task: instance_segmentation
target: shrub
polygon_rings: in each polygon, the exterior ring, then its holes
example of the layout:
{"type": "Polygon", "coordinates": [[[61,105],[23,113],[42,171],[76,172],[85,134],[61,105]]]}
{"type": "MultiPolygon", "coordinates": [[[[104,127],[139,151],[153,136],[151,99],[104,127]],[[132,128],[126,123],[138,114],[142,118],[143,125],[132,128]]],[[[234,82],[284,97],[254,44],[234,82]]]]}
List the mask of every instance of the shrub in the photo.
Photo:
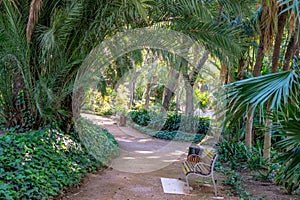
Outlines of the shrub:
{"type": "Polygon", "coordinates": [[[106,165],[111,158],[111,157],[116,155],[119,153],[118,148],[119,147],[117,142],[114,138],[106,129],[102,128],[83,118],[80,118],[77,122],[78,137],[80,138],[80,142],[84,145],[88,152],[91,154],[98,160],[102,163],[106,165]]]}
{"type": "Polygon", "coordinates": [[[197,129],[197,133],[206,134],[207,134],[210,126],[210,119],[206,117],[198,117],[197,129]]]}
{"type": "Polygon", "coordinates": [[[50,128],[47,128],[36,131],[32,131],[21,134],[9,133],[5,135],[0,135],[0,199],[47,199],[51,196],[54,196],[62,192],[63,189],[80,183],[81,179],[85,173],[95,171],[98,167],[102,166],[102,162],[98,161],[86,151],[85,147],[76,141],[77,139],[72,136],[65,135],[56,130],[50,128]]]}
{"type": "Polygon", "coordinates": [[[128,115],[132,120],[134,122],[142,126],[147,126],[149,124],[150,120],[150,116],[147,110],[141,109],[143,110],[134,110],[129,112],[128,115]]]}
{"type": "Polygon", "coordinates": [[[145,127],[135,124],[131,124],[133,127],[146,134],[157,138],[169,140],[178,140],[192,142],[197,143],[201,141],[204,137],[204,135],[200,134],[188,133],[180,131],[165,131],[167,130],[162,131],[158,131],[145,127]]]}
{"type": "Polygon", "coordinates": [[[164,113],[160,113],[150,112],[146,110],[136,110],[128,112],[128,116],[132,119],[132,121],[139,125],[144,126],[148,126],[152,129],[157,131],[162,130],[170,131],[170,132],[179,130],[184,132],[188,132],[201,134],[203,135],[207,134],[208,131],[210,126],[210,119],[206,117],[192,116],[184,116],[184,115],[173,112],[164,113]]]}
{"type": "Polygon", "coordinates": [[[252,151],[249,151],[246,146],[243,142],[236,142],[225,140],[223,142],[218,144],[219,148],[219,159],[224,162],[225,162],[230,165],[230,167],[234,169],[241,168],[248,168],[252,170],[256,169],[265,168],[266,166],[266,162],[263,157],[263,154],[262,149],[259,142],[257,147],[252,146],[252,151]]]}
{"type": "Polygon", "coordinates": [[[178,130],[180,128],[181,120],[181,115],[177,113],[173,112],[169,112],[167,116],[167,118],[162,128],[162,130],[173,131],[178,130]]]}

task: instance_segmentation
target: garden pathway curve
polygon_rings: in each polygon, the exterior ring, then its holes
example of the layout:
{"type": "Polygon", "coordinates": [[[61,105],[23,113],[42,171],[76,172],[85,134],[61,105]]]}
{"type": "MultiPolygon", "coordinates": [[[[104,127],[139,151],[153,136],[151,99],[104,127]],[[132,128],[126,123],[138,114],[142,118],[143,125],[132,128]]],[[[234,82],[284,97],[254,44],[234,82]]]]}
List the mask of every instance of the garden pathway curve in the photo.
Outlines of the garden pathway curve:
{"type": "Polygon", "coordinates": [[[181,163],[185,156],[188,147],[191,143],[175,141],[169,141],[156,139],[141,133],[138,131],[129,127],[119,127],[112,119],[88,114],[81,115],[94,123],[105,128],[114,135],[120,146],[120,156],[112,160],[109,168],[102,170],[95,174],[88,175],[80,188],[76,189],[71,192],[67,193],[63,199],[82,200],[108,200],[115,199],[119,200],[164,199],[173,200],[184,199],[212,199],[213,195],[213,187],[205,187],[200,190],[199,188],[188,195],[164,194],[160,178],[163,177],[177,179],[181,179],[181,163]]]}

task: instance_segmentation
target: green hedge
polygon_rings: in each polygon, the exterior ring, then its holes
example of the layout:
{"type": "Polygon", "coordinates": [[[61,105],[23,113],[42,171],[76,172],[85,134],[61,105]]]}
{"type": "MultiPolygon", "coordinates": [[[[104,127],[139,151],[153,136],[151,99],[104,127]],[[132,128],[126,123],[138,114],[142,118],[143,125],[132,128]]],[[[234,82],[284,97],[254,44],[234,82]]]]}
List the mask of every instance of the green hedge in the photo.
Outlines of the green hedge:
{"type": "Polygon", "coordinates": [[[145,110],[133,110],[128,113],[128,117],[134,122],[139,125],[143,126],[147,126],[151,129],[158,131],[167,131],[171,132],[179,130],[184,132],[188,132],[201,134],[206,135],[208,132],[210,125],[210,119],[206,117],[191,116],[187,116],[174,112],[161,113],[157,113],[145,110]]]}
{"type": "Polygon", "coordinates": [[[143,109],[141,110],[134,110],[129,112],[128,115],[131,120],[136,123],[142,126],[147,126],[150,122],[150,116],[148,111],[143,109]]]}
{"type": "MultiPolygon", "coordinates": [[[[78,141],[75,137],[63,134],[56,130],[48,128],[36,131],[32,131],[21,134],[11,133],[0,135],[0,199],[45,199],[62,193],[63,189],[79,184],[83,176],[88,172],[94,171],[103,165],[100,161],[95,159],[78,141]]],[[[102,147],[102,149],[110,148],[112,146],[102,147]]],[[[101,135],[108,133],[97,133],[101,135]]]]}
{"type": "Polygon", "coordinates": [[[205,135],[197,133],[196,134],[192,133],[188,133],[180,131],[168,131],[164,130],[162,131],[158,131],[145,127],[139,125],[134,123],[129,124],[134,128],[146,134],[157,138],[169,140],[175,140],[186,141],[195,143],[199,143],[204,137],[205,135]]]}

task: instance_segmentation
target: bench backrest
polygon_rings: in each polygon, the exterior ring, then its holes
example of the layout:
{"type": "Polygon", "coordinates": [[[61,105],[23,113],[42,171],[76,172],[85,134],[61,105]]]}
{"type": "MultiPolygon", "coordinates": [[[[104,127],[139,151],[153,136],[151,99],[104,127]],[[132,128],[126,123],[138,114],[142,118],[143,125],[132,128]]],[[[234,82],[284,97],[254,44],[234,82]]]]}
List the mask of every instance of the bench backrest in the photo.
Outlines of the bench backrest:
{"type": "Polygon", "coordinates": [[[205,148],[202,153],[201,155],[194,155],[196,154],[189,155],[187,160],[190,162],[200,163],[198,162],[205,163],[203,164],[198,164],[197,167],[197,172],[198,172],[204,175],[208,175],[212,172],[213,168],[214,165],[217,158],[217,154],[215,150],[211,148],[205,148]]]}

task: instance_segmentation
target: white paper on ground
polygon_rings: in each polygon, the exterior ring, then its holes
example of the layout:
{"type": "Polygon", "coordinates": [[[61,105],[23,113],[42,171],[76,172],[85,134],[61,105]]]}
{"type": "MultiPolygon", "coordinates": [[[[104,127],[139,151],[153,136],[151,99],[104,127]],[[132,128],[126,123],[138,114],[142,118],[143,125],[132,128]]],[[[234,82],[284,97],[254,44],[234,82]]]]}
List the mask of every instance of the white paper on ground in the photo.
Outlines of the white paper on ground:
{"type": "Polygon", "coordinates": [[[164,193],[177,194],[186,194],[185,190],[183,189],[186,188],[185,183],[186,182],[181,181],[177,179],[165,178],[161,178],[162,185],[163,187],[164,193]]]}

